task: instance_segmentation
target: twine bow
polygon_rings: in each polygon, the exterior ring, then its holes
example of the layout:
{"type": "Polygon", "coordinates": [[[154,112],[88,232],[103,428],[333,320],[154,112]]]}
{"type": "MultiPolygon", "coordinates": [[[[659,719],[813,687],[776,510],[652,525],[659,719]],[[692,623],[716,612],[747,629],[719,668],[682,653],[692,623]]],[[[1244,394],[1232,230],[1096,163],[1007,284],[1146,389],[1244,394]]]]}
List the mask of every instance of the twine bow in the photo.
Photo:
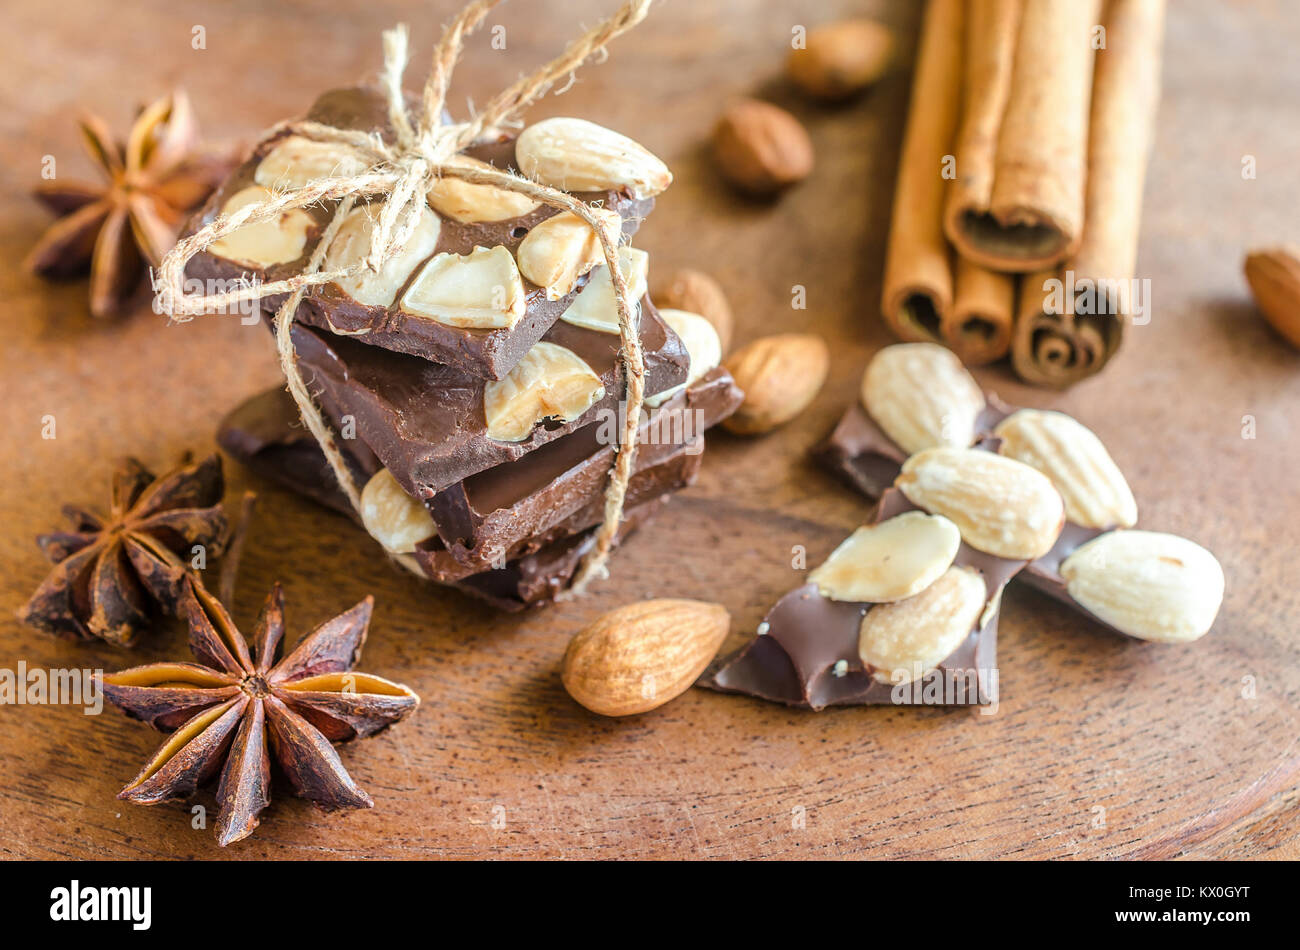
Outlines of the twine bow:
{"type": "MultiPolygon", "coordinates": [[[[616,294],[627,407],[621,442],[606,491],[603,522],[575,577],[572,590],[580,594],[592,578],[607,575],[605,563],[619,527],[627,485],[635,457],[640,413],[644,399],[644,365],[633,301],[617,258],[619,231],[604,224],[589,205],[561,191],[491,167],[452,164],[450,160],[493,127],[512,121],[522,110],[545,95],[554,83],[603,51],[608,41],[641,23],[652,0],[628,0],[615,15],[574,40],[559,57],[498,93],[477,116],[466,122],[443,124],[442,114],[451,76],[465,41],[499,0],[473,0],[451,21],[438,41],[417,117],[409,113],[401,82],[408,56],[408,32],[403,24],[383,33],[384,69],[381,79],[395,141],[388,143],[379,135],[304,120],[282,123],[267,131],[258,146],[289,132],[321,143],[347,146],[369,165],[359,174],[319,178],[217,218],[194,234],[178,242],[159,266],[158,292],[160,307],[177,321],[286,293],[290,294],[274,318],[281,367],[304,422],[321,447],[341,487],[355,509],[360,510],[360,493],[331,431],[300,373],[290,331],[298,307],[309,288],[380,270],[386,262],[403,251],[420,223],[429,187],[443,175],[524,195],[579,217],[591,227],[599,240],[616,294]],[[286,211],[330,201],[340,202],[301,274],[286,279],[243,286],[215,294],[185,293],[184,270],[191,257],[243,227],[273,220],[286,211]],[[386,196],[366,256],[346,268],[321,271],[326,254],[357,199],[386,196]]],[[[400,555],[397,560],[419,572],[417,563],[400,555]]]]}

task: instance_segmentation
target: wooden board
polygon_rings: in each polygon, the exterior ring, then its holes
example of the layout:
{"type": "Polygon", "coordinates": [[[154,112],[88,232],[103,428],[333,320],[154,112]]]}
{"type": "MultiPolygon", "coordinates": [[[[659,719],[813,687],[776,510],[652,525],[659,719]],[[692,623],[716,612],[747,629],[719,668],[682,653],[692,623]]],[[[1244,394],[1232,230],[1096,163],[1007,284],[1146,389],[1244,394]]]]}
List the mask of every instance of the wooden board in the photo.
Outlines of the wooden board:
{"type": "MultiPolygon", "coordinates": [[[[572,704],[559,684],[558,664],[570,634],[602,611],[646,595],[718,599],[732,611],[737,645],[778,595],[798,583],[790,552],[802,544],[813,564],[869,514],[866,505],[808,462],[806,453],[854,396],[867,357],[890,340],[877,315],[886,221],[908,91],[906,69],[845,109],[798,106],[818,149],[815,176],[774,206],[741,202],[722,189],[701,146],[723,101],[754,91],[790,103],[778,78],[791,27],[861,10],[895,25],[910,52],[919,8],[911,3],[754,2],[665,4],[567,92],[532,113],[579,115],[630,133],[668,160],[678,178],[639,237],[659,275],[686,264],[712,270],[732,295],[740,342],[774,330],[816,330],[830,340],[834,363],[827,388],[798,422],[762,440],[712,436],[701,480],[616,556],[613,578],[584,601],[508,618],[400,573],[351,524],[233,469],[232,492],[252,485],[262,497],[241,573],[235,616],[250,623],[270,583],[283,580],[294,635],[373,592],[378,605],[362,668],[412,684],[425,700],[411,721],[341,752],[347,767],[377,802],[373,811],[328,817],[281,792],[253,838],[222,852],[182,807],[136,808],[113,798],[157,745],[158,736],[110,709],[95,717],[62,706],[0,707],[0,855],[15,857],[1041,857],[1300,856],[1300,557],[1300,355],[1282,345],[1253,310],[1239,268],[1246,247],[1296,239],[1300,179],[1300,14],[1289,3],[1179,0],[1170,12],[1164,97],[1146,201],[1139,274],[1150,278],[1155,309],[1104,375],[1062,395],[1028,389],[997,367],[978,375],[1012,401],[1073,412],[1098,431],[1130,478],[1146,525],[1193,537],[1220,556],[1229,584],[1215,631],[1198,644],[1172,648],[1118,639],[1023,588],[1006,594],[1000,644],[1002,703],[996,713],[878,708],[805,713],[696,689],[650,716],[602,721],[572,704]],[[806,288],[807,310],[790,308],[794,287],[806,288]],[[1259,174],[1242,178],[1248,154],[1259,174]]],[[[17,267],[49,217],[26,196],[49,153],[65,176],[85,173],[72,119],[83,105],[123,128],[134,105],[183,83],[209,135],[244,138],[300,110],[321,90],[378,69],[380,28],[411,22],[417,77],[451,3],[283,4],[149,0],[107,18],[101,3],[67,0],[57,18],[31,0],[8,5],[9,28],[0,33],[0,251],[3,300],[0,526],[0,666],[116,668],[185,654],[183,631],[164,625],[137,654],[59,643],[18,626],[12,616],[47,570],[31,538],[56,523],[62,502],[102,503],[112,457],[128,452],[160,465],[184,449],[209,450],[218,419],[237,402],[279,378],[266,331],[222,316],[169,327],[147,305],[119,324],[96,324],[86,314],[84,282],[51,287],[17,267]],[[57,439],[40,438],[44,415],[57,418],[57,439]],[[205,28],[206,49],[191,48],[194,25],[205,28]]],[[[506,26],[506,51],[475,38],[452,102],[481,101],[616,4],[508,3],[488,21],[506,26]]]]}

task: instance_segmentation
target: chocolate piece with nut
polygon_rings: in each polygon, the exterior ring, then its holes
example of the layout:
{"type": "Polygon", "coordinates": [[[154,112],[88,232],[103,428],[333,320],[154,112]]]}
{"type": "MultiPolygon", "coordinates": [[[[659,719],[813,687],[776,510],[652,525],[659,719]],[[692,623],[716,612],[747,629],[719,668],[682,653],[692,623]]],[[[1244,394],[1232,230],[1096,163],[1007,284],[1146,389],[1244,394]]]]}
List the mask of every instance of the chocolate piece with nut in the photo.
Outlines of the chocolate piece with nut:
{"type": "Polygon", "coordinates": [[[859,529],[808,576],[808,582],[782,597],[764,618],[753,641],[699,685],[816,710],[835,705],[972,705],[998,702],[996,643],[1001,591],[1026,562],[983,553],[964,541],[955,523],[915,505],[900,491],[892,488],[883,495],[873,524],[859,529]]]}
{"type": "MultiPolygon", "coordinates": [[[[446,176],[430,189],[423,215],[401,251],[380,270],[320,286],[307,294],[296,319],[374,346],[414,355],[486,379],[503,379],[569,308],[604,257],[591,229],[573,215],[515,193],[446,176]]],[[[609,227],[628,241],[654,206],[653,198],[672,181],[662,162],[632,140],[583,120],[555,118],[535,123],[516,138],[501,132],[470,147],[453,161],[520,172],[599,208],[609,227]]],[[[253,276],[268,282],[300,273],[336,208],[333,204],[287,212],[277,221],[241,229],[194,258],[186,272],[189,277],[227,281],[253,276]]],[[[275,188],[297,188],[320,176],[357,174],[366,164],[350,148],[287,134],[267,142],[225,182],[190,224],[190,233],[225,213],[266,198],[275,188]]],[[[355,86],[326,93],[311,107],[307,118],[392,138],[380,89],[355,86]]],[[[353,207],[323,263],[325,270],[346,268],[368,254],[381,202],[353,207]]],[[[263,305],[276,310],[284,297],[269,297],[263,305]]]]}

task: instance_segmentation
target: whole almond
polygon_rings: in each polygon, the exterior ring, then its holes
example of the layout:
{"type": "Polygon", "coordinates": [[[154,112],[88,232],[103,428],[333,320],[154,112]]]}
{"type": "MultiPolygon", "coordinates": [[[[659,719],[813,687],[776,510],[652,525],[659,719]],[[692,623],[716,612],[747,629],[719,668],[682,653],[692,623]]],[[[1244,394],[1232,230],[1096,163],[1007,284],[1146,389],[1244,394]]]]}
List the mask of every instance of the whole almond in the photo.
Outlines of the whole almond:
{"type": "Polygon", "coordinates": [[[1169,643],[1187,642],[1203,636],[1211,628],[1222,601],[1225,587],[1224,571],[1213,554],[1190,540],[1164,533],[1135,530],[1117,530],[1102,535],[1076,549],[1059,567],[1068,591],[1075,600],[1105,622],[1124,633],[1145,640],[1169,643]]]}
{"type": "Polygon", "coordinates": [[[861,382],[860,399],[862,406],[885,433],[908,454],[943,445],[966,447],[975,441],[977,419],[986,406],[984,393],[953,352],[935,343],[919,342],[889,345],[877,352],[868,365],[861,382]]]}
{"type": "Polygon", "coordinates": [[[1300,348],[1300,248],[1289,245],[1276,248],[1259,250],[1248,254],[1244,264],[1244,273],[1257,305],[1274,329],[1294,346],[1300,348]]]}
{"type": "Polygon", "coordinates": [[[741,190],[760,196],[771,195],[805,178],[813,170],[814,158],[812,142],[804,128],[792,114],[772,104],[752,99],[743,99],[732,104],[719,119],[713,134],[713,153],[719,169],[726,179],[741,190]]]}
{"type": "Polygon", "coordinates": [[[986,585],[980,574],[969,568],[953,565],[920,593],[903,600],[874,607],[864,615],[859,632],[859,656],[878,682],[910,683],[938,666],[953,653],[979,624],[987,596],[986,585]]]}
{"type": "Polygon", "coordinates": [[[856,94],[878,80],[889,67],[894,48],[893,34],[879,23],[866,19],[852,19],[827,24],[808,31],[804,48],[792,50],[787,59],[787,72],[792,81],[810,96],[829,101],[840,100],[856,94]]]}
{"type": "Polygon", "coordinates": [[[834,550],[824,563],[808,574],[808,581],[817,584],[821,596],[842,602],[888,603],[911,597],[926,589],[948,570],[959,550],[961,539],[958,527],[947,518],[913,510],[875,524],[860,527],[834,550]]]}
{"type": "Polygon", "coordinates": [[[1000,438],[999,453],[1027,464],[1046,475],[1063,497],[1068,520],[1089,528],[1133,527],[1137,520],[1137,505],[1125,478],[1095,433],[1065,413],[1022,408],[996,426],[994,434],[1000,438]]]}
{"type": "Polygon", "coordinates": [[[911,502],[933,514],[940,514],[957,524],[964,542],[977,550],[1010,560],[1030,560],[1043,556],[1054,546],[1064,522],[1064,505],[1060,495],[1045,475],[1018,461],[978,449],[940,447],[928,449],[914,455],[905,462],[895,484],[911,502]]]}
{"type": "Polygon", "coordinates": [[[717,653],[728,632],[730,620],[727,610],[719,604],[684,599],[657,599],[630,604],[607,613],[575,635],[565,654],[561,676],[567,692],[586,709],[604,716],[626,716],[645,712],[667,703],[690,687],[717,653]]]}
{"type": "Polygon", "coordinates": [[[722,288],[716,280],[704,272],[690,269],[682,269],[675,272],[668,283],[659,289],[654,298],[661,306],[700,314],[715,328],[724,354],[730,343],[734,322],[732,311],[722,288]]]}
{"type": "Polygon", "coordinates": [[[753,435],[765,433],[791,420],[808,406],[824,384],[829,368],[829,353],[825,341],[818,335],[790,333],[769,336],[758,339],[731,355],[723,363],[746,396],[742,405],[723,425],[736,434],[753,435]]]}

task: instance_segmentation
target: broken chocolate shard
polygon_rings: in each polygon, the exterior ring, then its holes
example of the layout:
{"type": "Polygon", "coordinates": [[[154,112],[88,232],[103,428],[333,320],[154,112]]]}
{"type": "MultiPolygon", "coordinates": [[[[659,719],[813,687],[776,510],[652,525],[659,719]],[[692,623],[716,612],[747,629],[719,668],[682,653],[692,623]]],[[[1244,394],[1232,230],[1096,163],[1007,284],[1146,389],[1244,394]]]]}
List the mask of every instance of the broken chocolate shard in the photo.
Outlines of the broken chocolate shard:
{"type": "MultiPolygon", "coordinates": [[[[306,496],[321,505],[356,519],[355,513],[316,441],[301,422],[298,409],[289,393],[282,387],[276,387],[251,397],[223,418],[217,433],[217,443],[227,453],[260,476],[306,496]]],[[[362,486],[381,466],[372,456],[364,460],[346,449],[343,454],[358,486],[362,486]]]]}
{"type": "MultiPolygon", "coordinates": [[[[285,389],[277,387],[246,400],[222,421],[217,441],[227,453],[255,472],[359,523],[358,519],[313,437],[300,423],[295,403],[285,389]]],[[[433,581],[448,585],[502,610],[515,611],[549,602],[569,587],[580,561],[594,543],[596,528],[581,529],[582,518],[598,521],[602,512],[580,512],[504,564],[503,568],[475,573],[464,571],[435,539],[423,545],[414,556],[433,581]],[[437,577],[439,564],[449,573],[437,577]],[[578,532],[564,536],[565,528],[578,532]]],[[[663,507],[667,499],[663,491],[656,495],[641,484],[637,498],[654,498],[629,507],[614,541],[616,546],[663,507]]],[[[673,472],[649,471],[643,474],[647,483],[694,476],[690,466],[698,466],[700,456],[681,456],[686,469],[673,472]]],[[[340,447],[360,485],[374,472],[350,455],[356,440],[340,447]]]]}
{"type": "MultiPolygon", "coordinates": [[[[985,584],[985,607],[966,639],[934,669],[907,682],[882,682],[873,674],[889,672],[870,669],[858,653],[861,622],[877,604],[866,602],[838,602],[822,595],[815,583],[807,583],[784,595],[762,620],[759,635],[699,685],[725,692],[739,693],[816,711],[832,705],[980,705],[998,702],[996,644],[1001,592],[1008,580],[1024,568],[1025,564],[976,551],[963,542],[952,565],[976,570],[985,584]]],[[[886,490],[873,520],[876,524],[909,511],[921,510],[895,489],[886,490]]]]}
{"type": "MultiPolygon", "coordinates": [[[[471,475],[521,457],[616,410],[623,398],[625,374],[617,335],[577,327],[560,320],[543,338],[576,354],[601,378],[605,395],[570,423],[549,419],[535,427],[524,441],[508,442],[488,438],[484,400],[487,382],[460,369],[374,347],[297,324],[292,331],[295,347],[312,392],[337,426],[343,416],[355,418],[356,432],[410,495],[426,499],[471,475]]],[[[690,360],[681,342],[646,298],[641,307],[640,333],[644,354],[647,396],[670,389],[686,380],[690,360]]]]}
{"type": "Polygon", "coordinates": [[[879,498],[893,483],[907,457],[906,453],[884,433],[856,400],[845,412],[827,439],[812,450],[815,458],[826,468],[843,479],[853,488],[872,499],[879,498]]]}
{"type": "MultiPolygon", "coordinates": [[[[428,576],[441,582],[454,582],[533,553],[553,543],[597,526],[603,521],[605,511],[603,491],[598,491],[576,510],[567,505],[568,514],[561,518],[545,515],[545,501],[555,496],[546,491],[530,494],[498,514],[502,517],[486,533],[484,542],[468,555],[461,544],[447,542],[440,534],[437,543],[423,544],[414,554],[428,576]],[[519,521],[529,520],[531,528],[511,530],[514,524],[506,519],[518,512],[519,521]],[[486,549],[496,552],[493,558],[484,560],[481,556],[486,549]]],[[[684,445],[662,461],[638,470],[629,481],[625,499],[625,511],[644,505],[693,484],[702,463],[702,453],[684,445]]]]}
{"type": "MultiPolygon", "coordinates": [[[[526,307],[523,316],[510,327],[490,328],[454,327],[404,310],[399,303],[428,260],[440,254],[467,255],[476,248],[506,247],[513,254],[530,230],[560,211],[543,204],[521,215],[497,221],[462,222],[439,213],[436,243],[413,262],[389,304],[364,304],[333,283],[309,290],[295,317],[300,321],[332,332],[347,334],[365,344],[413,355],[487,379],[501,379],[556,322],[590,278],[584,274],[568,294],[550,301],[543,289],[522,277],[526,307]]],[[[304,209],[315,223],[298,258],[254,269],[207,250],[193,257],[187,269],[187,277],[230,284],[246,277],[269,282],[300,274],[333,213],[335,203],[304,209]]],[[[376,87],[353,87],[328,91],[309,109],[309,117],[337,127],[378,133],[388,140],[392,139],[384,93],[376,87]]],[[[284,136],[267,142],[223,183],[185,229],[187,236],[215,219],[232,196],[255,185],[258,165],[285,140],[284,136]]],[[[574,197],[620,215],[624,241],[629,241],[653,208],[654,199],[635,199],[625,189],[605,192],[575,193],[574,197]]],[[[498,136],[495,140],[471,146],[462,154],[506,172],[516,170],[514,138],[498,136]]],[[[285,300],[287,294],[264,299],[262,308],[273,314],[285,300]]]]}
{"type": "MultiPolygon", "coordinates": [[[[621,425],[601,424],[584,427],[517,460],[480,472],[436,494],[428,503],[441,537],[459,562],[479,569],[498,560],[527,537],[546,531],[580,509],[603,512],[603,494],[615,453],[614,441],[621,435],[621,425]]],[[[698,457],[703,450],[702,433],[734,412],[744,398],[725,368],[719,366],[642,418],[634,470],[634,482],[644,473],[684,455],[698,457]]]]}

